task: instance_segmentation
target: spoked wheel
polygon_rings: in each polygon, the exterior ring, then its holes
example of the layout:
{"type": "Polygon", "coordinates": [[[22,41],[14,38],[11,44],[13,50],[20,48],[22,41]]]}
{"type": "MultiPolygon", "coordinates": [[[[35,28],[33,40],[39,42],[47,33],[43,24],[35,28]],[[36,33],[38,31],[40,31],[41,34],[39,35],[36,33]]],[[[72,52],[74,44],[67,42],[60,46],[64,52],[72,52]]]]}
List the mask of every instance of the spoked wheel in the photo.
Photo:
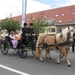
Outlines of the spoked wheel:
{"type": "Polygon", "coordinates": [[[32,48],[32,53],[35,57],[35,51],[36,47],[34,45],[32,48]]]}
{"type": "Polygon", "coordinates": [[[3,55],[7,55],[8,53],[8,51],[9,49],[5,47],[1,47],[1,52],[3,55]]]}
{"type": "Polygon", "coordinates": [[[18,53],[18,50],[16,49],[13,50],[17,53],[18,53]]]}
{"type": "Polygon", "coordinates": [[[18,48],[18,53],[21,58],[25,58],[27,55],[27,51],[25,46],[24,45],[20,45],[18,48]]]}

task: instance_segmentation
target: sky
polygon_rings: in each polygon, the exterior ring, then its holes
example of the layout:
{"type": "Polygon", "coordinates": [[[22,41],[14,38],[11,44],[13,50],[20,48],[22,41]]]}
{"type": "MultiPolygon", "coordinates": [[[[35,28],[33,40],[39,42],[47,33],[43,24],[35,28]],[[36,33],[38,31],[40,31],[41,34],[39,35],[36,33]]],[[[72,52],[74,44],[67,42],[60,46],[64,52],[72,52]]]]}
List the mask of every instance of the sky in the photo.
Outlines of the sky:
{"type": "MultiPolygon", "coordinates": [[[[45,10],[57,8],[67,6],[74,5],[75,4],[75,0],[27,0],[26,14],[31,13],[37,12],[45,10]]],[[[22,0],[0,0],[0,19],[3,19],[8,17],[8,19],[11,15],[12,17],[22,15],[22,0]]]]}

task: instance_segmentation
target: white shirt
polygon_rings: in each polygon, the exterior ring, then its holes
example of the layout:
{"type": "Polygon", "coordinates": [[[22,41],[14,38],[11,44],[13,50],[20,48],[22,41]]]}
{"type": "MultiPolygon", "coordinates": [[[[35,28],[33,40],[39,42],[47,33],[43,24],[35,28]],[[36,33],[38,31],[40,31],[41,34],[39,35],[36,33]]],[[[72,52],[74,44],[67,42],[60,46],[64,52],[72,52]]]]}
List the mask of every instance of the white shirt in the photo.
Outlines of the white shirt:
{"type": "Polygon", "coordinates": [[[14,40],[15,40],[14,34],[13,36],[11,35],[9,35],[10,38],[14,40]]]}

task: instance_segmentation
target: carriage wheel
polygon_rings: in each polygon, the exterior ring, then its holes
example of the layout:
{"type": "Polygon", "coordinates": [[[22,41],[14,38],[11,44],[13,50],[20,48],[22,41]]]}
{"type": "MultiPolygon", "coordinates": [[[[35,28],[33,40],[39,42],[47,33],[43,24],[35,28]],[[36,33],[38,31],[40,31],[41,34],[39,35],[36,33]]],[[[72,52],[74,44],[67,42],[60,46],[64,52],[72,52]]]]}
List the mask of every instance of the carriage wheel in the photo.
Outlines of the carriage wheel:
{"type": "Polygon", "coordinates": [[[18,48],[18,53],[21,58],[25,58],[27,55],[27,51],[25,46],[24,45],[20,45],[18,48]]]}
{"type": "Polygon", "coordinates": [[[5,47],[1,47],[1,52],[3,55],[7,55],[8,53],[8,51],[9,49],[5,47]]]}
{"type": "Polygon", "coordinates": [[[35,57],[35,48],[37,47],[33,46],[32,49],[32,53],[35,57]]]}

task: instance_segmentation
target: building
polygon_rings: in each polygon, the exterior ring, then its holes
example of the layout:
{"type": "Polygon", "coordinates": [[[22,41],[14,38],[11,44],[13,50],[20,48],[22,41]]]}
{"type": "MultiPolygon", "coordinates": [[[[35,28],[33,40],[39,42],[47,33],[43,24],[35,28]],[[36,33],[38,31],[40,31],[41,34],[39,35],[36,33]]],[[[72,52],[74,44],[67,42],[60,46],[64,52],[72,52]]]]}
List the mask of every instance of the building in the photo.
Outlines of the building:
{"type": "MultiPolygon", "coordinates": [[[[26,22],[29,23],[31,22],[31,17],[34,21],[39,15],[40,17],[42,13],[44,13],[43,16],[42,20],[46,20],[46,23],[47,21],[49,25],[47,31],[48,29],[48,33],[51,32],[49,33],[55,34],[59,32],[59,30],[61,27],[64,28],[68,26],[75,26],[75,5],[71,5],[71,6],[62,7],[48,10],[41,11],[28,14],[26,14],[26,22]]],[[[18,16],[13,17],[13,19],[20,21],[21,24],[22,20],[22,15],[18,16]]]]}
{"type": "MultiPolygon", "coordinates": [[[[26,21],[27,23],[31,22],[31,16],[33,20],[37,18],[39,16],[40,16],[41,13],[44,12],[43,19],[43,20],[48,19],[53,19],[54,20],[55,19],[56,20],[53,25],[54,26],[56,27],[56,33],[58,33],[60,28],[62,27],[65,28],[67,26],[75,26],[75,5],[71,5],[71,6],[62,7],[48,10],[36,12],[28,14],[26,14],[26,21]]],[[[21,14],[20,16],[12,17],[15,19],[19,20],[21,24],[22,17],[21,14]]],[[[52,25],[51,24],[51,26],[52,26],[52,25]]]]}

